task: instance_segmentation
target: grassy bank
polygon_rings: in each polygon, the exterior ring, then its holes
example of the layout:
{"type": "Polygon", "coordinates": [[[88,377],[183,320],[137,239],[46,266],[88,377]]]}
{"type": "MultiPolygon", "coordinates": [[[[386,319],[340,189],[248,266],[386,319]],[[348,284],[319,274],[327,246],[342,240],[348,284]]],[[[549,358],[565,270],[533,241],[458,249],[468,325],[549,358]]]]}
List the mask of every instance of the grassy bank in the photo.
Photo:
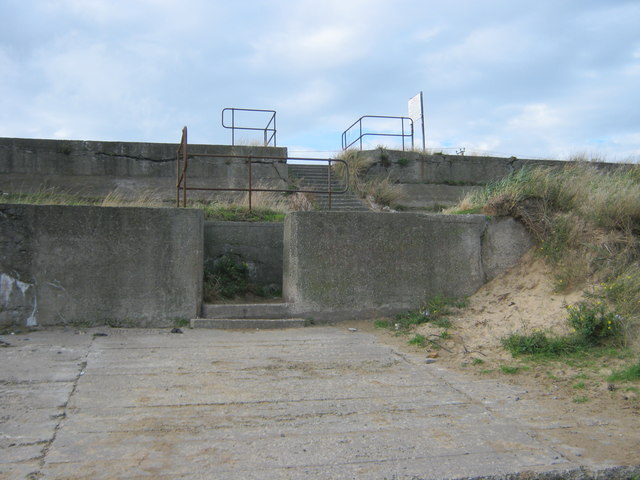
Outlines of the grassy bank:
{"type": "Polygon", "coordinates": [[[568,319],[576,332],[582,331],[582,336],[562,345],[538,339],[524,339],[524,343],[541,344],[546,351],[571,349],[585,343],[618,343],[637,348],[640,323],[640,165],[628,165],[606,168],[586,162],[569,162],[564,167],[527,168],[516,172],[502,180],[466,197],[455,209],[453,213],[481,213],[493,216],[512,216],[524,224],[537,241],[537,252],[553,267],[556,290],[561,291],[578,288],[586,290],[588,301],[569,308],[568,319]]]}

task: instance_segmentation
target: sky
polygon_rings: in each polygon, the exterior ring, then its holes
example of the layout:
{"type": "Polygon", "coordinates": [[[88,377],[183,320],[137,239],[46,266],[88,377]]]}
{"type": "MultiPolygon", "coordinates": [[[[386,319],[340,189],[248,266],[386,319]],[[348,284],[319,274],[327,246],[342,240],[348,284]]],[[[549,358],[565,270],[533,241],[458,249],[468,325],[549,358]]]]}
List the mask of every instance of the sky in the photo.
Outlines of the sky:
{"type": "MultiPolygon", "coordinates": [[[[229,107],[276,110],[277,145],[288,147],[290,156],[331,157],[341,149],[342,132],[364,115],[408,116],[408,100],[423,91],[426,146],[435,151],[562,159],[578,154],[618,161],[640,161],[640,1],[604,0],[262,0],[0,0],[0,137],[179,143],[182,126],[188,126],[189,143],[231,144],[231,131],[221,125],[222,110],[229,107]]],[[[399,133],[400,122],[363,119],[364,133],[399,133]]],[[[239,112],[240,126],[265,127],[269,117],[239,112]]],[[[367,136],[365,146],[397,148],[396,138],[367,136]]],[[[260,132],[238,132],[237,143],[254,143],[263,139],[260,132]]],[[[420,120],[415,123],[415,147],[422,147],[420,120]]]]}

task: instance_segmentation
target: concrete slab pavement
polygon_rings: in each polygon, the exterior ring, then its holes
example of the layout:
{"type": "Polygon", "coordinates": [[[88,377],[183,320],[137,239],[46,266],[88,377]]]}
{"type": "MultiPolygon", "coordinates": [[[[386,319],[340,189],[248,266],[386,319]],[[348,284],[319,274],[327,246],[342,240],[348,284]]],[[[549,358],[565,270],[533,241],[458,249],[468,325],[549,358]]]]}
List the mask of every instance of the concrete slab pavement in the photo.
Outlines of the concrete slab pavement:
{"type": "MultiPolygon", "coordinates": [[[[528,424],[518,419],[518,399],[523,394],[513,387],[486,380],[469,379],[379,343],[373,335],[340,327],[316,327],[281,330],[235,331],[184,329],[184,334],[171,334],[168,329],[52,329],[0,338],[11,345],[0,349],[2,412],[0,416],[0,479],[312,479],[435,479],[492,476],[508,478],[592,478],[587,468],[600,472],[613,465],[596,465],[583,458],[577,463],[537,437],[528,424]]],[[[610,479],[624,471],[612,469],[610,479]]]]}

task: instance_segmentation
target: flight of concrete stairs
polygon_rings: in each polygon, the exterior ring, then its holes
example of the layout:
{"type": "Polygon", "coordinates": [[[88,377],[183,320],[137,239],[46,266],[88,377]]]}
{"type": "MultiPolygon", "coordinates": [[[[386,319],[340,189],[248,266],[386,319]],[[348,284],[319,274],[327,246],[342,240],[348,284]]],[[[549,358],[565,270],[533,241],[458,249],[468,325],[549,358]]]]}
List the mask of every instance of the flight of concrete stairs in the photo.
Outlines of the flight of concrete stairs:
{"type": "MultiPolygon", "coordinates": [[[[328,190],[328,170],[326,166],[322,165],[294,165],[288,165],[289,179],[299,188],[303,190],[309,190],[320,192],[328,190]]],[[[342,211],[367,211],[368,209],[358,196],[348,190],[347,192],[339,194],[332,194],[331,199],[331,210],[342,211]]],[[[329,210],[329,195],[325,193],[316,193],[312,194],[317,207],[321,210],[329,210]]],[[[337,176],[332,174],[331,190],[339,192],[344,190],[344,185],[337,176]]]]}

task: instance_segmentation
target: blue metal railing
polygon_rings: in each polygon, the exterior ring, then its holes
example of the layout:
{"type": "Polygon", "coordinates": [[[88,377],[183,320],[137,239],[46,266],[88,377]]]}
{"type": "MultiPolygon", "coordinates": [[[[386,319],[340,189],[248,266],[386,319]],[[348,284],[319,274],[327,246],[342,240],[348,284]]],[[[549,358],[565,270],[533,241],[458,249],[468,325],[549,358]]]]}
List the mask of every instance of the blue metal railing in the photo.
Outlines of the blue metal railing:
{"type": "Polygon", "coordinates": [[[224,108],[222,111],[222,126],[232,130],[232,145],[235,145],[235,130],[263,131],[263,146],[269,146],[273,140],[273,146],[276,147],[276,111],[272,110],[251,109],[237,108],[224,108]],[[266,127],[238,126],[236,124],[236,112],[254,112],[271,114],[267,123],[266,127]],[[231,123],[229,126],[225,121],[225,113],[230,111],[231,117],[231,123]]]}
{"type": "Polygon", "coordinates": [[[414,146],[414,127],[413,120],[408,117],[385,116],[371,115],[364,115],[357,120],[342,133],[342,150],[346,150],[355,144],[359,142],[359,149],[362,150],[362,142],[364,137],[371,136],[400,137],[402,140],[402,149],[405,150],[405,140],[410,138],[411,142],[411,150],[414,146]],[[379,119],[389,119],[399,121],[399,133],[387,133],[363,131],[363,120],[368,118],[379,119]],[[357,127],[358,137],[349,143],[347,139],[349,134],[354,127],[357,127]]]}

